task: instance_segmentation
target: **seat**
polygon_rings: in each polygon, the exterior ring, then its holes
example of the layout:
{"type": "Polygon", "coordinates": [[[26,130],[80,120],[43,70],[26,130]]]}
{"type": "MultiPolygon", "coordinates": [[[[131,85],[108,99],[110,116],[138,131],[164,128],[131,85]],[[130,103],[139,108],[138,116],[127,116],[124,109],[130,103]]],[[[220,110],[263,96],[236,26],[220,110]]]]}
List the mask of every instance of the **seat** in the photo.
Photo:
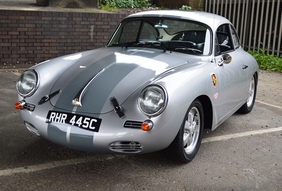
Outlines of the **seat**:
{"type": "Polygon", "coordinates": [[[196,48],[202,51],[203,53],[205,39],[206,31],[202,31],[198,30],[199,31],[185,31],[181,32],[174,36],[171,40],[174,41],[184,41],[196,43],[194,45],[194,48],[196,48]]]}
{"type": "Polygon", "coordinates": [[[224,52],[232,50],[231,42],[228,35],[225,33],[221,32],[217,32],[217,35],[219,47],[221,52],[224,52]]]}

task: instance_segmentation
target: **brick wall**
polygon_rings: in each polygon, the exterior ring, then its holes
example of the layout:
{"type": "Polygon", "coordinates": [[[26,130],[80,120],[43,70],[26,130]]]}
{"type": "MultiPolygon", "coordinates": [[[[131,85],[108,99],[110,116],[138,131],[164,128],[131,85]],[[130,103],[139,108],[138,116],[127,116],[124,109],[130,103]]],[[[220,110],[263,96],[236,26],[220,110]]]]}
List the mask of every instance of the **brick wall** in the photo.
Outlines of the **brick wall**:
{"type": "Polygon", "coordinates": [[[115,29],[117,25],[126,15],[122,14],[94,13],[70,12],[56,12],[34,11],[33,11],[0,10],[0,64],[8,63],[15,64],[31,63],[34,64],[45,60],[51,58],[71,53],[97,48],[106,45],[110,36],[115,29]]]}

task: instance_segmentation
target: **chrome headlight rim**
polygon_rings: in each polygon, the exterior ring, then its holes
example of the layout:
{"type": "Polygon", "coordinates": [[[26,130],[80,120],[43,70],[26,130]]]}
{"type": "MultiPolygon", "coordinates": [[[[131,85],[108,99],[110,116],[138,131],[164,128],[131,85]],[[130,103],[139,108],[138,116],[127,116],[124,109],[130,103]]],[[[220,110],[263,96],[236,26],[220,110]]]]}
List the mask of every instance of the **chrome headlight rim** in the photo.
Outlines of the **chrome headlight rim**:
{"type": "Polygon", "coordinates": [[[166,90],[162,85],[156,84],[151,84],[147,86],[141,91],[141,92],[138,99],[138,106],[142,113],[150,117],[155,117],[161,114],[165,109],[167,105],[168,101],[168,95],[166,90]],[[159,90],[162,96],[163,102],[163,103],[160,108],[153,112],[149,112],[145,111],[142,105],[144,93],[148,90],[152,89],[150,88],[157,90],[158,92],[159,90]]]}
{"type": "Polygon", "coordinates": [[[36,91],[38,89],[39,85],[39,76],[37,72],[33,69],[27,69],[29,70],[25,70],[21,75],[17,81],[16,86],[17,91],[20,96],[24,98],[32,96],[36,91]],[[34,85],[32,89],[30,91],[26,92],[25,93],[21,92],[21,87],[20,89],[21,85],[22,81],[23,81],[24,75],[27,75],[27,73],[32,74],[34,77],[34,85]]]}

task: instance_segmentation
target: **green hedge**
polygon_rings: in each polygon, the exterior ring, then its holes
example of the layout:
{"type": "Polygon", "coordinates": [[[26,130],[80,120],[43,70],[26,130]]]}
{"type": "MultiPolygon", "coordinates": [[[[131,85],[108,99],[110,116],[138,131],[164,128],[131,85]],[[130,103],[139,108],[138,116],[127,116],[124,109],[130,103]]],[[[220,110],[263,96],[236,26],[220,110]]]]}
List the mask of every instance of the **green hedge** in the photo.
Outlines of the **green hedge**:
{"type": "Polygon", "coordinates": [[[99,4],[101,7],[105,7],[114,9],[123,8],[141,8],[148,7],[148,0],[100,0],[99,3],[99,4]]]}
{"type": "Polygon", "coordinates": [[[260,69],[269,71],[273,71],[280,72],[282,73],[282,55],[279,57],[269,54],[267,54],[265,50],[261,50],[259,51],[248,51],[256,60],[257,61],[260,68],[260,69]]]}

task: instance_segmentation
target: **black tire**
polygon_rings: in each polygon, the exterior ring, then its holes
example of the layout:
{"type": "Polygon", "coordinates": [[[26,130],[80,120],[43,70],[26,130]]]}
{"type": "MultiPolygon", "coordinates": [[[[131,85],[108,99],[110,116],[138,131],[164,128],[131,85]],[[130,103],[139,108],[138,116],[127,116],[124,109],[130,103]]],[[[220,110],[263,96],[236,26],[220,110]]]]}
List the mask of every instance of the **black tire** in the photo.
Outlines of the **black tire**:
{"type": "Polygon", "coordinates": [[[183,122],[179,131],[173,142],[171,144],[168,149],[169,155],[175,160],[179,162],[186,163],[191,162],[199,150],[202,138],[204,125],[204,115],[203,108],[201,102],[197,99],[192,102],[184,118],[183,122]]]}
{"type": "Polygon", "coordinates": [[[238,111],[238,113],[245,114],[250,113],[252,110],[255,103],[257,88],[257,80],[256,75],[254,75],[251,80],[250,83],[248,95],[248,98],[246,102],[238,111]]]}

